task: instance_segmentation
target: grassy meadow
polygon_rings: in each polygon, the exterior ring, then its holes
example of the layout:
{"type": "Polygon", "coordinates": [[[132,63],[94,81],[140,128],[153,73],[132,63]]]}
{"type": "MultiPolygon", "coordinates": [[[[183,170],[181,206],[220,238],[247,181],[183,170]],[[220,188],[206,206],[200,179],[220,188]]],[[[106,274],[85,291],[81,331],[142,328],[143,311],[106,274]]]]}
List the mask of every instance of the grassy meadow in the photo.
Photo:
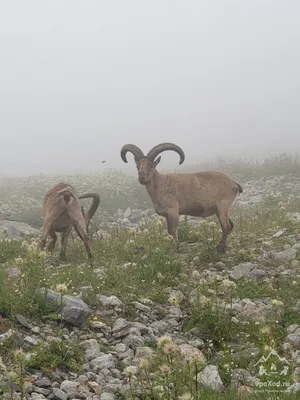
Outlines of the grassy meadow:
{"type": "MultiPolygon", "coordinates": [[[[63,335],[63,329],[58,316],[54,316],[43,301],[34,295],[36,289],[43,287],[55,290],[61,285],[65,285],[65,294],[79,296],[94,310],[90,320],[101,321],[109,326],[114,323],[108,318],[99,316],[99,294],[118,297],[122,302],[120,316],[130,321],[139,320],[134,301],[149,305],[156,320],[164,320],[169,306],[179,307],[184,316],[179,327],[181,334],[188,337],[191,333],[207,338],[202,350],[206,360],[194,358],[191,363],[185,362],[176,350],[176,345],[167,349],[164,341],[150,341],[144,344],[153,351],[153,358],[140,364],[138,370],[133,373],[127,372],[127,381],[133,386],[140,382],[141,399],[207,400],[212,399],[296,399],[299,394],[258,393],[234,390],[230,384],[234,368],[249,369],[255,375],[254,362],[260,355],[249,355],[247,348],[258,348],[263,355],[271,346],[289,358],[293,356],[282,347],[290,324],[300,324],[300,311],[295,307],[300,300],[300,249],[293,261],[279,261],[264,256],[267,251],[281,252],[300,240],[300,222],[291,221],[288,214],[300,212],[300,193],[265,193],[260,203],[246,207],[235,204],[231,211],[235,228],[229,240],[230,250],[226,255],[217,254],[215,249],[220,237],[220,230],[216,217],[208,218],[197,225],[189,218],[181,217],[179,235],[181,244],[178,252],[167,234],[164,220],[158,217],[145,220],[139,232],[123,228],[93,240],[94,261],[92,266],[88,264],[82,242],[75,237],[69,240],[67,251],[67,262],[61,265],[47,253],[39,251],[36,238],[11,239],[5,236],[0,243],[0,311],[7,314],[8,318],[0,319],[0,334],[16,327],[15,316],[20,314],[37,324],[50,324],[58,336],[63,335]],[[273,307],[267,320],[262,322],[236,323],[230,312],[230,306],[235,298],[251,300],[269,298],[273,307]],[[233,267],[246,262],[255,263],[269,273],[269,280],[240,279],[234,282],[227,278],[233,267]],[[197,375],[206,364],[216,365],[226,389],[223,393],[208,391],[197,380],[197,375]],[[229,344],[235,341],[248,345],[245,351],[238,355],[230,350],[229,344]],[[172,388],[161,395],[156,394],[156,387],[168,385],[172,388]],[[13,278],[7,271],[16,267],[21,273],[13,278]],[[170,296],[171,291],[180,291],[184,297],[170,296]],[[285,230],[283,235],[275,235],[279,230],[285,230]],[[191,293],[197,294],[192,302],[191,293]]],[[[25,222],[39,229],[42,221],[41,202],[46,190],[59,181],[66,180],[75,185],[78,192],[97,191],[101,194],[100,207],[93,220],[92,231],[119,209],[134,208],[143,209],[152,208],[145,188],[138,184],[136,176],[129,176],[119,171],[107,171],[101,174],[57,177],[34,176],[22,179],[6,179],[0,182],[0,218],[25,222]]],[[[0,344],[0,361],[5,365],[13,380],[23,388],[32,371],[41,370],[48,373],[57,367],[80,373],[84,361],[80,342],[71,339],[52,344],[51,355],[43,345],[43,336],[35,351],[36,357],[27,359],[19,348],[18,340],[11,338],[0,344]]],[[[217,160],[216,169],[222,170],[241,183],[275,177],[281,175],[300,177],[300,156],[281,155],[260,162],[217,160]]],[[[13,390],[0,382],[0,393],[13,395],[13,390]]],[[[119,399],[135,399],[132,389],[127,396],[116,394],[119,399]]],[[[88,325],[82,329],[82,335],[89,334],[91,329],[88,325]]],[[[293,363],[295,370],[300,364],[300,357],[293,363]]],[[[109,346],[104,343],[102,348],[109,352],[109,346]]],[[[123,372],[126,368],[120,364],[118,368],[123,372]]],[[[197,170],[193,165],[185,170],[197,170]]]]}

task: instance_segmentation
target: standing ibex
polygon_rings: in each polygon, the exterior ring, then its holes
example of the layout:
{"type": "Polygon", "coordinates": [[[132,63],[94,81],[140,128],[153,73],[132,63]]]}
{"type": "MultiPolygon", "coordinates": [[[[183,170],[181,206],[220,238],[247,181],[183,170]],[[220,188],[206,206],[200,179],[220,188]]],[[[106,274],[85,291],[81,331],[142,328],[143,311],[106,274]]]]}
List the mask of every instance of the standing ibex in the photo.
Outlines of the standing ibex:
{"type": "Polygon", "coordinates": [[[132,144],[127,144],[122,147],[121,152],[121,158],[127,164],[126,152],[131,152],[134,156],[138,172],[138,179],[141,185],[145,185],[154,206],[156,213],[165,217],[167,221],[168,231],[178,244],[178,231],[179,215],[186,215],[205,218],[213,215],[217,215],[222,229],[222,237],[220,242],[217,247],[218,252],[225,252],[227,247],[227,239],[234,226],[228,215],[228,210],[238,194],[243,192],[242,187],[222,172],[210,171],[191,173],[177,173],[161,174],[155,169],[162,157],[155,158],[161,153],[167,150],[172,150],[178,153],[180,157],[179,165],[183,163],[185,159],[185,155],[182,149],[178,146],[172,143],[162,143],[152,148],[145,156],[140,148],[132,144]]]}
{"type": "Polygon", "coordinates": [[[48,234],[52,239],[48,246],[48,251],[53,251],[57,240],[56,232],[61,232],[61,245],[60,258],[64,260],[66,252],[67,240],[73,226],[86,247],[89,259],[92,258],[90,239],[88,235],[88,230],[89,224],[99,205],[100,201],[100,196],[96,193],[86,193],[79,197],[77,195],[75,189],[72,185],[65,183],[59,183],[53,187],[47,192],[43,201],[43,210],[44,216],[42,237],[40,245],[44,249],[48,234]],[[85,215],[83,207],[80,204],[79,199],[84,199],[87,198],[94,198],[91,207],[85,215]]]}

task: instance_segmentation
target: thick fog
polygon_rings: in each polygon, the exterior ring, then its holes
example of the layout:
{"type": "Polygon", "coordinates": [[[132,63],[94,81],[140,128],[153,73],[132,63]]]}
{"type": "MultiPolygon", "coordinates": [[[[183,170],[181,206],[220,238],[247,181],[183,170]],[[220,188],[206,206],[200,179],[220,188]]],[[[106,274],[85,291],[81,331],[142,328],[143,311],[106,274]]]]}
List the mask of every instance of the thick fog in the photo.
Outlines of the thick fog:
{"type": "MultiPolygon", "coordinates": [[[[299,104],[300,82],[300,0],[205,0],[154,0],[150,1],[132,0],[80,0],[15,0],[1,2],[0,25],[0,129],[1,141],[0,174],[63,173],[73,171],[100,171],[105,168],[121,168],[127,171],[134,167],[132,156],[127,166],[120,160],[120,148],[126,143],[134,143],[146,152],[154,145],[164,141],[173,141],[184,148],[187,164],[198,163],[216,157],[261,157],[271,153],[300,151],[300,119],[299,104]]],[[[163,155],[162,167],[178,165],[178,154],[168,152],[163,155]]]]}

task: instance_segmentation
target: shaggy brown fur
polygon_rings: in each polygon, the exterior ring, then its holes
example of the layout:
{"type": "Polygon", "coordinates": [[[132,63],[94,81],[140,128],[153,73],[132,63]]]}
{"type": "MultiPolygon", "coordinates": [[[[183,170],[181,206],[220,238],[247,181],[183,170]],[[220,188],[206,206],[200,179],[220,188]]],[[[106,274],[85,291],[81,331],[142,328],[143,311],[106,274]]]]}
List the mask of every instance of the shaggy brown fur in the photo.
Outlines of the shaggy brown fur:
{"type": "Polygon", "coordinates": [[[42,236],[40,245],[42,249],[45,247],[48,235],[52,238],[47,248],[49,251],[53,251],[57,240],[56,232],[61,232],[61,245],[60,258],[63,259],[65,258],[67,242],[68,238],[73,226],[86,247],[89,259],[93,258],[92,257],[90,239],[88,235],[88,229],[90,221],[94,215],[100,203],[100,196],[96,193],[87,193],[79,197],[77,196],[75,188],[71,185],[66,183],[59,183],[53,187],[47,192],[43,201],[43,210],[44,216],[42,236]],[[79,199],[83,199],[86,198],[94,198],[91,207],[85,215],[83,207],[80,204],[79,199]]]}
{"type": "Polygon", "coordinates": [[[147,191],[152,201],[156,213],[165,217],[167,221],[168,231],[178,244],[178,224],[180,215],[186,215],[205,218],[213,215],[217,215],[222,229],[222,237],[220,242],[217,247],[218,252],[225,252],[227,247],[227,239],[232,230],[234,225],[228,215],[228,210],[238,194],[243,192],[242,187],[222,172],[210,171],[200,172],[187,174],[181,173],[161,174],[155,169],[161,158],[156,156],[163,151],[170,150],[176,151],[180,156],[180,164],[182,164],[185,158],[183,151],[180,147],[171,143],[163,143],[153,148],[146,156],[139,148],[130,144],[125,145],[121,150],[121,158],[127,163],[126,154],[128,151],[133,153],[138,171],[138,178],[140,183],[146,186],[147,191]]]}

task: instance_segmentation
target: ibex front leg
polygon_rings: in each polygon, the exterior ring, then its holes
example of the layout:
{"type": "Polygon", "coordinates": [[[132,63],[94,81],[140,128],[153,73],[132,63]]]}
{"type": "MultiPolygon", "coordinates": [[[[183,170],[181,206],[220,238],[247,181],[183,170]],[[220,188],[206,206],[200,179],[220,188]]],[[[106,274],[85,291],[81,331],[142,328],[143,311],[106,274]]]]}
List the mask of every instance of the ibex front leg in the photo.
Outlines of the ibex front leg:
{"type": "Polygon", "coordinates": [[[179,217],[178,210],[176,209],[170,209],[172,210],[168,210],[167,221],[168,232],[173,238],[176,245],[177,251],[179,247],[178,231],[179,217]]]}

